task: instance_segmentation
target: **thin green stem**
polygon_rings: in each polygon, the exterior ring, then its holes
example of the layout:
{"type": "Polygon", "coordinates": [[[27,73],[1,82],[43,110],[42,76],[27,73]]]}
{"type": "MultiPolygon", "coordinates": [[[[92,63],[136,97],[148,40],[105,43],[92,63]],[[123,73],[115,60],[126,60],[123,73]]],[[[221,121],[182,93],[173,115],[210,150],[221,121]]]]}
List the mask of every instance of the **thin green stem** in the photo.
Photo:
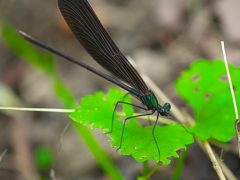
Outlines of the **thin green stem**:
{"type": "Polygon", "coordinates": [[[154,167],[149,173],[149,174],[145,176],[145,180],[148,180],[158,169],[160,165],[158,162],[154,167]]]}
{"type": "Polygon", "coordinates": [[[188,149],[187,150],[183,152],[179,158],[179,159],[176,164],[172,179],[172,180],[176,180],[180,179],[180,174],[181,176],[182,169],[184,165],[185,160],[186,160],[188,149]]]}
{"type": "Polygon", "coordinates": [[[145,161],[141,164],[143,165],[142,168],[142,176],[146,176],[149,172],[149,168],[148,161],[145,161]]]}

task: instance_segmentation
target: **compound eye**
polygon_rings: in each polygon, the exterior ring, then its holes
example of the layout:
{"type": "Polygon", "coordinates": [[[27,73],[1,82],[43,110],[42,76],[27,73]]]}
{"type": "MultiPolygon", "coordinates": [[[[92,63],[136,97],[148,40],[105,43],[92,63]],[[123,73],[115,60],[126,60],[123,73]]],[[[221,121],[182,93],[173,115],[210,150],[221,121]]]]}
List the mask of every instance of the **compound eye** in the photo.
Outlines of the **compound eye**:
{"type": "Polygon", "coordinates": [[[167,114],[165,109],[163,108],[161,108],[161,110],[159,112],[161,116],[166,116],[167,114]]]}
{"type": "Polygon", "coordinates": [[[170,110],[171,108],[171,107],[170,103],[165,103],[164,106],[164,108],[170,110]]]}

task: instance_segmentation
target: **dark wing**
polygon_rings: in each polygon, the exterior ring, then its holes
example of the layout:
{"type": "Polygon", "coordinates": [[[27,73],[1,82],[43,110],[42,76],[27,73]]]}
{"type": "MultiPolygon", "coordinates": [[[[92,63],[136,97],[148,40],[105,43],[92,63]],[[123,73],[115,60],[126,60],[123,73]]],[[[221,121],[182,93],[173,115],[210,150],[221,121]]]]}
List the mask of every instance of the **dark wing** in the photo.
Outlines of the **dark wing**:
{"type": "Polygon", "coordinates": [[[58,0],[59,8],[65,20],[77,39],[85,49],[93,58],[96,61],[103,67],[107,70],[137,90],[144,93],[148,91],[148,88],[142,78],[131,64],[126,58],[120,51],[106,31],[97,17],[87,0],[58,0]]]}

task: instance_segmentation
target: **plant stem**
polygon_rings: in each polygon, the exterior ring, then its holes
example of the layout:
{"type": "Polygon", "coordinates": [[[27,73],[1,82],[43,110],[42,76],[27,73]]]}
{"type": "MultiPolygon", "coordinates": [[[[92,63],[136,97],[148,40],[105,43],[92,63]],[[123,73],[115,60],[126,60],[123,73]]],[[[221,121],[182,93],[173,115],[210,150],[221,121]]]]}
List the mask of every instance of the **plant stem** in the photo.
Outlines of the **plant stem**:
{"type": "Polygon", "coordinates": [[[217,173],[220,180],[226,180],[225,176],[224,175],[221,167],[214,154],[208,142],[206,141],[204,141],[203,143],[203,147],[204,145],[206,152],[207,150],[207,153],[213,164],[213,167],[217,173]]]}
{"type": "Polygon", "coordinates": [[[179,158],[179,160],[177,162],[173,175],[172,180],[176,180],[180,179],[180,174],[181,176],[182,169],[184,165],[184,161],[185,162],[188,150],[188,147],[187,150],[183,152],[179,158]]]}
{"type": "Polygon", "coordinates": [[[149,168],[148,161],[145,161],[141,164],[143,165],[142,168],[142,176],[146,176],[149,172],[149,168]]]}
{"type": "Polygon", "coordinates": [[[148,179],[156,172],[160,165],[161,164],[157,163],[154,168],[150,171],[148,175],[146,176],[145,177],[146,180],[148,179]]]}

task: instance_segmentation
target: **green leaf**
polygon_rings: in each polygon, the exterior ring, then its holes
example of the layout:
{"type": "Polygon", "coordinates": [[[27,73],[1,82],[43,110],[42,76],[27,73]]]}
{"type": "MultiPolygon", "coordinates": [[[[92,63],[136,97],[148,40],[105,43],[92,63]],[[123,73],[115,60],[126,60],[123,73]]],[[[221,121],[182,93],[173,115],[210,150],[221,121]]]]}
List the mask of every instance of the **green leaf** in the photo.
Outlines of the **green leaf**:
{"type": "MultiPolygon", "coordinates": [[[[111,132],[112,116],[116,102],[123,99],[124,94],[120,90],[116,89],[111,89],[108,94],[104,96],[103,92],[98,92],[93,95],[85,96],[80,103],[80,108],[69,116],[75,121],[85,125],[90,125],[94,128],[98,128],[108,135],[111,139],[110,143],[117,148],[121,147],[119,150],[120,154],[127,155],[132,155],[136,161],[141,162],[151,159],[154,159],[157,163],[159,160],[159,156],[157,146],[153,138],[152,133],[153,126],[151,125],[144,128],[138,123],[135,118],[129,119],[124,130],[124,132],[121,145],[121,136],[123,128],[123,121],[119,120],[119,115],[115,114],[113,121],[113,128],[111,132]]],[[[191,134],[187,133],[185,129],[179,124],[172,124],[164,126],[156,126],[155,135],[160,152],[160,161],[166,165],[170,163],[170,161],[168,158],[172,156],[177,158],[179,157],[176,151],[182,148],[186,148],[186,145],[193,143],[193,138],[191,134]]],[[[127,117],[133,116],[133,110],[132,106],[128,105],[124,105],[124,111],[127,117]]]]}
{"type": "MultiPolygon", "coordinates": [[[[181,77],[175,82],[175,86],[178,92],[183,99],[193,108],[195,117],[195,124],[187,129],[194,133],[199,139],[204,140],[211,138],[224,142],[229,141],[235,134],[234,126],[235,120],[234,110],[225,68],[224,64],[222,60],[217,60],[210,62],[204,59],[200,59],[192,64],[187,70],[183,71],[181,77]]],[[[235,94],[237,101],[240,97],[240,85],[239,81],[240,73],[240,67],[233,67],[232,65],[228,65],[232,77],[233,85],[235,90],[235,94]]],[[[238,100],[238,107],[240,105],[238,100]]]]}

